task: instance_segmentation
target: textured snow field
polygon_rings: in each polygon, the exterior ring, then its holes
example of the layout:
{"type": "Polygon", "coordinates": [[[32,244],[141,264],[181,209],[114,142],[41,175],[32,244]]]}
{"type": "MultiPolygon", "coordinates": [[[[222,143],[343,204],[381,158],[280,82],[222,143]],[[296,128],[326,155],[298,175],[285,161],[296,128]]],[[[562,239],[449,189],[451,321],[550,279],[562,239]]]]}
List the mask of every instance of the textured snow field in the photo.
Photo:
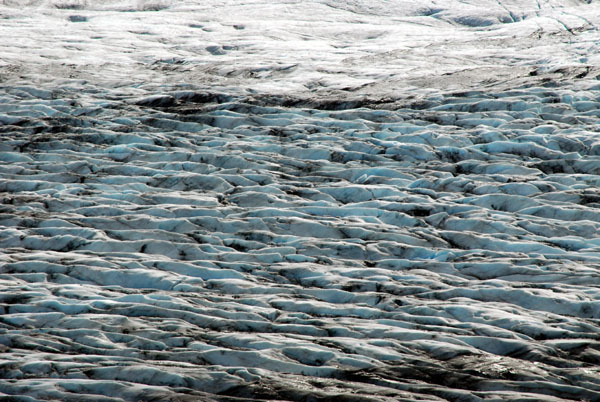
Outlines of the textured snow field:
{"type": "Polygon", "coordinates": [[[269,400],[310,401],[528,401],[600,401],[600,7],[594,0],[342,1],[1,1],[0,8],[0,401],[218,401],[269,400]]]}

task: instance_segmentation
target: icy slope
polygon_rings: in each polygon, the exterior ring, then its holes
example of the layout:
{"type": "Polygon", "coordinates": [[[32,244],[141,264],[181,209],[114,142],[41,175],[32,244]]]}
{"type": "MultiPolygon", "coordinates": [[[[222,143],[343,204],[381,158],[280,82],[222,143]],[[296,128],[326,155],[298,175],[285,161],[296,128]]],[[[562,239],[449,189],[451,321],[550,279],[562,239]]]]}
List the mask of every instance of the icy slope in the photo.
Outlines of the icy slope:
{"type": "Polygon", "coordinates": [[[28,7],[1,6],[0,187],[0,399],[26,401],[250,400],[591,400],[600,400],[600,177],[598,33],[599,7],[585,2],[348,2],[130,2],[32,2],[28,7]]]}

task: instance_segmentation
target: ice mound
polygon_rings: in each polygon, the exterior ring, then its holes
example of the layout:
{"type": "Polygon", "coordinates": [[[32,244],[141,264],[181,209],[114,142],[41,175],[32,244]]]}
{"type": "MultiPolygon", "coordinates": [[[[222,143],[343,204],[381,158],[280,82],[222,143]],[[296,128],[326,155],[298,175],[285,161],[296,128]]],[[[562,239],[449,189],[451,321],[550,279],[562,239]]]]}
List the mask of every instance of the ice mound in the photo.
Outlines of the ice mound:
{"type": "Polygon", "coordinates": [[[596,60],[598,11],[585,2],[407,2],[311,2],[323,14],[309,13],[301,3],[52,1],[31,3],[26,7],[0,6],[4,22],[0,35],[24,39],[25,52],[12,41],[2,41],[0,118],[0,399],[23,401],[258,400],[328,401],[499,400],[600,400],[600,144],[598,140],[600,89],[596,60]],[[389,38],[407,35],[394,50],[389,38]],[[59,20],[44,33],[35,27],[59,20]]]}

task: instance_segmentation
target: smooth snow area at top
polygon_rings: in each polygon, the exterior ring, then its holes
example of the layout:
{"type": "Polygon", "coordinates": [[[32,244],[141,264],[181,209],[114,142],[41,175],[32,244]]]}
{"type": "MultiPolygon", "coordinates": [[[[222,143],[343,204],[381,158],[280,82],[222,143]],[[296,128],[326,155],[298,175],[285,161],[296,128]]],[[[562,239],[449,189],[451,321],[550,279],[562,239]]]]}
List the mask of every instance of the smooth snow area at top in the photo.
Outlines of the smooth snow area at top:
{"type": "Polygon", "coordinates": [[[600,400],[600,6],[594,1],[83,1],[1,1],[0,11],[0,401],[236,401],[253,400],[322,401],[535,401],[600,400]]]}
{"type": "Polygon", "coordinates": [[[197,85],[274,93],[302,92],[311,96],[336,90],[405,98],[409,87],[419,88],[412,96],[436,92],[437,88],[459,90],[485,84],[519,83],[533,71],[544,73],[567,67],[598,66],[600,57],[596,24],[600,11],[597,5],[585,1],[557,0],[382,1],[168,1],[164,0],[110,1],[59,0],[55,1],[31,1],[30,7],[22,7],[23,1],[4,0],[0,32],[3,42],[0,63],[4,79],[20,76],[37,81],[62,78],[81,79],[134,89],[141,85],[197,85]]]}

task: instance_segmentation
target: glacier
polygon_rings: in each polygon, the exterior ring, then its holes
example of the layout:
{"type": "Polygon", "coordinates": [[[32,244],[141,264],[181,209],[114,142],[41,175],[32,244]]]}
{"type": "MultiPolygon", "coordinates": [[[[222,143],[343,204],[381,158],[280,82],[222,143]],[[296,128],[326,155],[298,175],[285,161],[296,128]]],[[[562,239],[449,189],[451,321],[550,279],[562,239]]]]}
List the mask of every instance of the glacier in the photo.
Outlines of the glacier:
{"type": "Polygon", "coordinates": [[[594,401],[600,399],[600,9],[594,1],[568,0],[348,0],[344,1],[170,0],[5,0],[0,9],[0,401],[334,401],[594,401]]]}

